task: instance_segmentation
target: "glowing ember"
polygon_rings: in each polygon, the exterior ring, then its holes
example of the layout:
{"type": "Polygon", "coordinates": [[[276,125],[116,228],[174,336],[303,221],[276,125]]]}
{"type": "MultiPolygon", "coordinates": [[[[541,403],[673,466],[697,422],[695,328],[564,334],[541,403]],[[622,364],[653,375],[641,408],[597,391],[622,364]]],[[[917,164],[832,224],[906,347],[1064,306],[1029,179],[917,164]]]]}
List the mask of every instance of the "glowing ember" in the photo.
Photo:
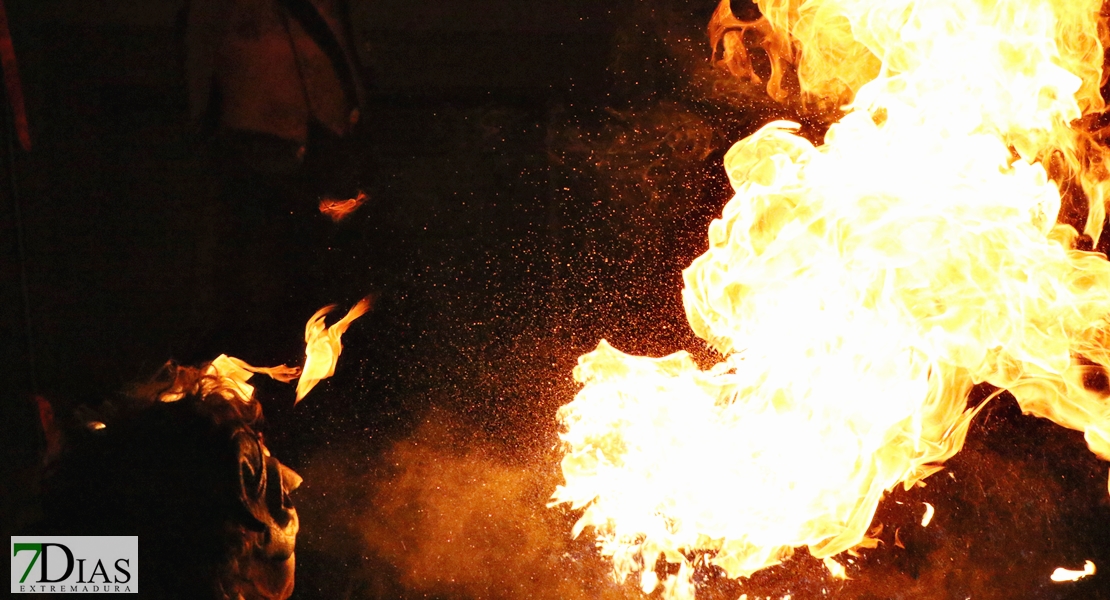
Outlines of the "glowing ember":
{"type": "Polygon", "coordinates": [[[334,375],[335,367],[342,350],[341,337],[353,321],[370,310],[372,305],[372,298],[368,297],[358,302],[344,317],[329,327],[325,327],[324,317],[335,308],[335,305],[326,306],[315,313],[306,324],[305,334],[306,348],[306,360],[296,387],[296,402],[300,401],[318,382],[334,375]]]}
{"type": "Polygon", "coordinates": [[[368,199],[368,195],[360,189],[355,198],[344,199],[326,198],[321,199],[318,207],[320,212],[330,218],[337,223],[341,221],[354,212],[368,199]]]}
{"type": "Polygon", "coordinates": [[[1102,232],[1108,186],[1104,151],[1071,122],[1105,108],[1099,92],[1103,57],[1098,0],[871,0],[758,0],[765,19],[748,25],[733,18],[725,0],[714,17],[713,35],[726,47],[722,57],[738,75],[751,68],[739,45],[746,32],[755,32],[777,68],[792,59],[806,99],[846,109],[819,147],[798,135],[794,122],[772,122],[728,151],[724,164],[736,194],[709,228],[709,250],[684,271],[683,303],[693,330],[723,356],[718,364],[702,371],[684,351],[660,359],[625,355],[605,342],[580,359],[573,375],[584,387],[561,411],[564,483],[552,500],[584,511],[572,533],[591,527],[621,579],[637,572],[645,592],[662,586],[666,598],[692,598],[694,565],[708,563],[737,578],[781,562],[803,545],[819,560],[874,542],[867,532],[884,491],[921,482],[962,447],[970,421],[980,407],[967,408],[968,393],[982,382],[1013,393],[1024,411],[1084,432],[1091,451],[1110,461],[1110,409],[1105,392],[1084,385],[1110,365],[1110,264],[1103,255],[1078,250],[1076,229],[1057,222],[1063,182],[1085,194],[1090,209],[1084,232],[1095,241],[1102,232]],[[661,559],[679,568],[661,581],[655,570],[661,559]]]}
{"type": "Polygon", "coordinates": [[[1095,574],[1096,570],[1095,564],[1089,560],[1085,562],[1083,570],[1069,570],[1061,567],[1056,569],[1050,577],[1053,582],[1073,582],[1095,574]]]}
{"type": "Polygon", "coordinates": [[[933,505],[929,503],[925,503],[926,510],[922,518],[921,525],[923,527],[927,527],[931,521],[935,513],[935,509],[933,505]]]}

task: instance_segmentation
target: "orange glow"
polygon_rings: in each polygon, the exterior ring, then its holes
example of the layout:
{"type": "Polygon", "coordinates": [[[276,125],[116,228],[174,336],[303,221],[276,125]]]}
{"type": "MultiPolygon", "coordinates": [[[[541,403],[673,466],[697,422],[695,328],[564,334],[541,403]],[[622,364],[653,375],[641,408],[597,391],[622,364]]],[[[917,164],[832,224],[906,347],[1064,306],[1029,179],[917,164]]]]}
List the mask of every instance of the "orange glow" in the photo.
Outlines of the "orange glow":
{"type": "Polygon", "coordinates": [[[360,189],[355,198],[344,199],[322,198],[319,203],[319,211],[330,218],[337,223],[341,221],[354,212],[368,199],[368,195],[360,189]]]}
{"type": "Polygon", "coordinates": [[[295,402],[299,402],[318,382],[332,376],[342,350],[341,337],[353,321],[370,310],[372,306],[372,297],[367,297],[358,302],[344,317],[329,327],[325,327],[325,316],[334,309],[335,305],[326,306],[315,313],[306,324],[305,334],[306,348],[306,359],[297,385],[295,402]]]}
{"type": "MultiPolygon", "coordinates": [[[[580,359],[573,376],[584,387],[560,412],[564,482],[551,501],[584,510],[572,534],[591,528],[619,579],[636,574],[645,593],[662,587],[664,598],[692,598],[694,566],[708,562],[736,579],[781,562],[803,545],[818,560],[876,543],[867,533],[885,491],[922,484],[961,448],[977,407],[966,406],[973,386],[984,383],[1014,395],[1023,411],[1083,432],[1092,452],[1110,461],[1110,407],[1106,391],[1084,383],[1110,369],[1110,265],[1105,256],[1078,249],[1079,231],[1058,221],[1063,184],[1086,197],[1088,215],[1083,231],[1093,241],[1101,236],[1109,187],[1105,150],[1074,123],[1105,108],[1100,93],[1105,27],[1100,20],[1101,0],[758,0],[762,21],[748,25],[733,18],[724,0],[710,27],[720,59],[736,75],[752,69],[740,45],[752,30],[778,70],[793,62],[804,101],[844,110],[819,146],[800,136],[796,122],[774,121],[732,147],[723,161],[735,194],[709,228],[708,250],[684,271],[683,302],[692,330],[721,355],[718,364],[702,370],[685,351],[659,358],[628,356],[604,342],[580,359]],[[654,570],[659,559],[679,567],[662,580],[654,570]]],[[[767,81],[772,97],[783,96],[782,72],[767,81]]]]}

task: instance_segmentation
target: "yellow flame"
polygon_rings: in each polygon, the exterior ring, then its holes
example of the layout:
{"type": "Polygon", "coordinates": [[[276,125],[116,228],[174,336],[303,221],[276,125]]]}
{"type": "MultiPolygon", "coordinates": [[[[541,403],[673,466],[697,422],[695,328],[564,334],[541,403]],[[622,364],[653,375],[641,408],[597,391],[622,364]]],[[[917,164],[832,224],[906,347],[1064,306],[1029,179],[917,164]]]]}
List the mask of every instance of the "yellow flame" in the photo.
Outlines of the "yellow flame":
{"type": "Polygon", "coordinates": [[[935,513],[935,508],[932,504],[928,503],[924,503],[926,509],[921,521],[921,527],[927,527],[930,523],[935,513]]]}
{"type": "Polygon", "coordinates": [[[366,297],[354,305],[344,317],[329,327],[325,327],[325,316],[334,309],[335,305],[326,306],[315,313],[306,324],[305,334],[306,348],[306,359],[297,384],[295,403],[300,401],[318,382],[334,375],[336,365],[342,350],[341,337],[353,321],[370,310],[372,305],[372,297],[366,297]]]}
{"type": "Polygon", "coordinates": [[[1096,566],[1091,560],[1085,561],[1084,570],[1071,570],[1061,567],[1056,569],[1049,578],[1055,582],[1073,582],[1092,575],[1096,574],[1096,566]]]}
{"type": "MultiPolygon", "coordinates": [[[[1084,383],[1110,366],[1110,264],[1103,255],[1077,250],[1078,231],[1058,221],[1062,185],[1076,183],[1089,204],[1085,233],[1096,241],[1102,233],[1107,187],[1106,152],[1073,122],[1104,108],[1101,95],[1104,26],[1099,15],[1102,0],[761,0],[763,48],[796,61],[800,92],[844,109],[819,146],[797,135],[798,124],[774,121],[734,146],[724,160],[735,195],[709,229],[709,250],[684,271],[683,303],[693,331],[722,355],[719,363],[702,371],[684,351],[660,359],[625,355],[604,342],[579,360],[574,376],[584,387],[561,411],[564,479],[552,499],[584,511],[572,533],[592,528],[620,578],[637,573],[644,591],[657,588],[659,559],[681,567],[661,583],[666,598],[691,598],[694,562],[704,560],[736,578],[780,562],[802,545],[820,560],[857,547],[875,546],[866,534],[884,491],[918,484],[961,448],[976,407],[966,407],[970,389],[982,382],[1014,394],[1024,411],[1081,431],[1093,453],[1110,461],[1110,407],[1106,391],[1084,383]]],[[[713,21],[728,30],[726,0],[713,21]]],[[[746,65],[733,48],[731,67],[741,73],[746,65]]]]}
{"type": "Polygon", "coordinates": [[[824,565],[828,570],[831,576],[840,579],[849,579],[845,567],[840,563],[831,557],[827,557],[822,560],[824,565]]]}
{"type": "Polygon", "coordinates": [[[164,391],[159,394],[158,399],[162,402],[176,402],[189,393],[197,393],[204,395],[215,392],[229,400],[237,400],[248,404],[253,398],[255,387],[247,383],[255,373],[261,373],[283,383],[289,383],[300,374],[300,369],[283,365],[275,367],[255,367],[238,358],[221,354],[217,358],[202,366],[199,380],[195,370],[184,368],[176,371],[175,381],[164,391]]]}

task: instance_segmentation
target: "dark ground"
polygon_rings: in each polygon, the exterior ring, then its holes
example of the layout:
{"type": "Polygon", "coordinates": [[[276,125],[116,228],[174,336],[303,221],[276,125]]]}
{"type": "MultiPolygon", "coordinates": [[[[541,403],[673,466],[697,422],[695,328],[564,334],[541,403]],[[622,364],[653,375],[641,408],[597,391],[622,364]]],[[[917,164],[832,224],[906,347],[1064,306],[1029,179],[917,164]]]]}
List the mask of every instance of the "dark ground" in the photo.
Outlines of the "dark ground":
{"type": "MultiPolygon", "coordinates": [[[[376,309],[349,329],[338,372],[294,409],[288,389],[260,382],[274,454],[307,477],[297,496],[302,520],[296,598],[491,597],[636,597],[636,592],[607,582],[587,540],[566,540],[573,516],[542,507],[557,479],[554,412],[575,393],[569,374],[577,357],[605,337],[623,351],[655,354],[703,347],[686,329],[679,296],[682,268],[704,249],[705,227],[729,196],[719,165],[727,145],[783,111],[743,95],[709,75],[702,32],[714,2],[619,2],[490,0],[420,3],[378,0],[357,4],[356,21],[376,83],[369,105],[372,200],[310,252],[324,279],[318,298],[348,306],[369,291],[380,294],[376,309]],[[443,505],[455,505],[460,522],[432,518],[443,505]]],[[[186,117],[175,29],[175,1],[8,0],[8,7],[27,92],[35,149],[16,156],[15,192],[22,212],[25,258],[19,261],[11,194],[5,186],[0,214],[0,309],[3,463],[2,523],[9,532],[36,518],[32,488],[26,485],[41,442],[29,397],[35,390],[66,408],[98,400],[150,373],[169,358],[211,358],[225,349],[208,346],[214,314],[225,299],[216,298],[211,175],[186,117]]],[[[1106,465],[1089,456],[1080,435],[1018,415],[1000,400],[973,429],[967,448],[928,489],[893,494],[908,504],[929,501],[939,508],[934,526],[903,538],[908,550],[881,547],[860,562],[848,583],[831,583],[806,559],[756,575],[749,588],[706,580],[706,597],[793,593],[795,598],[1110,598],[1108,574],[1069,587],[1045,584],[1050,569],[1091,559],[1110,573],[1110,501],[1106,493],[1106,465]]],[[[257,365],[296,360],[297,355],[237,340],[240,356],[257,365]]],[[[295,350],[313,305],[273,319],[295,350]]],[[[887,501],[878,515],[891,532],[920,518],[887,501]]]]}

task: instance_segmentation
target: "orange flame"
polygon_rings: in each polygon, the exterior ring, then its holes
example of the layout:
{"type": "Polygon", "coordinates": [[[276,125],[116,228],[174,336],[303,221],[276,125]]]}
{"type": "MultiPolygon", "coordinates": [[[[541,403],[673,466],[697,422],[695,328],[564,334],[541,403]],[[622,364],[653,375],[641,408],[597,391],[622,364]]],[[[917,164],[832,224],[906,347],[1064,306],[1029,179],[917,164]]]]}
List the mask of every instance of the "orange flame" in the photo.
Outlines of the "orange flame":
{"type": "Polygon", "coordinates": [[[347,199],[322,198],[319,203],[319,211],[333,220],[333,222],[338,223],[354,212],[368,199],[368,195],[364,191],[359,190],[356,197],[347,199]]]}
{"type": "Polygon", "coordinates": [[[370,310],[373,302],[373,297],[367,297],[358,302],[343,318],[329,327],[325,327],[324,317],[337,306],[330,305],[320,309],[310,319],[306,325],[305,333],[306,349],[306,360],[297,385],[295,403],[300,401],[318,382],[334,375],[336,365],[342,350],[341,337],[353,321],[370,310]]]}
{"type": "Polygon", "coordinates": [[[662,586],[665,598],[692,598],[694,564],[708,563],[737,578],[781,562],[803,545],[819,560],[874,543],[867,533],[884,491],[920,483],[960,449],[978,407],[966,407],[971,388],[981,382],[1012,393],[1024,411],[1083,432],[1092,452],[1110,461],[1110,391],[1087,383],[1110,368],[1110,262],[1102,255],[1077,249],[1078,231],[1058,221],[1062,185],[1077,182],[1089,205],[1084,232],[1095,242],[1101,235],[1110,185],[1106,151],[1073,122],[1105,109],[1100,93],[1105,30],[1098,0],[758,0],[765,24],[732,23],[725,0],[714,17],[715,40],[725,40],[723,59],[738,73],[751,66],[735,45],[746,28],[761,34],[766,51],[795,61],[801,94],[845,110],[819,146],[799,137],[797,123],[772,122],[728,151],[724,165],[736,194],[709,228],[709,249],[684,271],[683,301],[692,330],[722,355],[719,364],[702,371],[685,351],[661,358],[627,356],[604,342],[580,359],[573,375],[584,387],[561,411],[564,479],[552,499],[584,511],[572,533],[591,527],[620,579],[637,572],[645,593],[662,586]],[[653,569],[660,558],[680,568],[661,582],[653,569]]]}
{"type": "Polygon", "coordinates": [[[931,503],[924,503],[926,510],[922,517],[921,524],[922,527],[926,527],[930,524],[935,513],[935,508],[931,503]]]}

